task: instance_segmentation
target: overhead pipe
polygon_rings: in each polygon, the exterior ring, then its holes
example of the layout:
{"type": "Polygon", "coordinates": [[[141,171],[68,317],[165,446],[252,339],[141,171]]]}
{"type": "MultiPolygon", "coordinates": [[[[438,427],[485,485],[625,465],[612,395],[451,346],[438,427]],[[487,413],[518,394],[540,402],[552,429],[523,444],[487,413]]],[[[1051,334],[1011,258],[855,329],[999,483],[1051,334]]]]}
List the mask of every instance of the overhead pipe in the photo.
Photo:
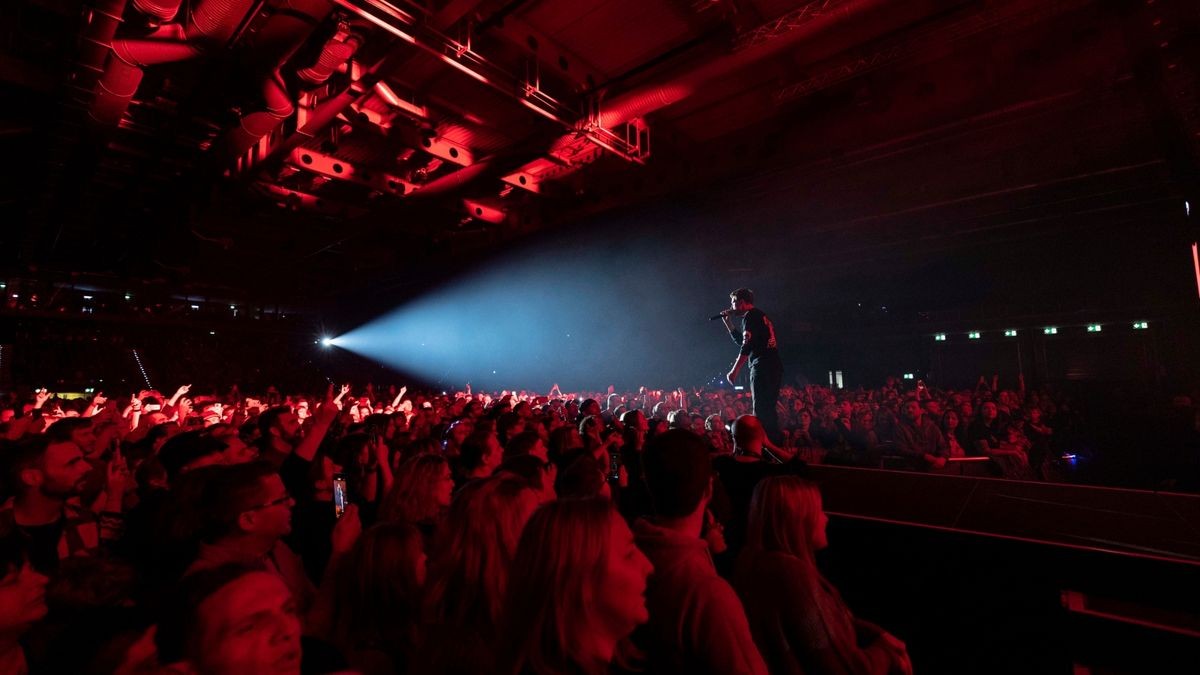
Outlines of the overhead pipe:
{"type": "Polygon", "coordinates": [[[112,41],[121,23],[127,0],[94,0],[86,10],[84,16],[85,26],[81,34],[80,55],[80,66],[99,74],[104,72],[105,61],[110,53],[112,41]]]}
{"type": "Polygon", "coordinates": [[[334,95],[320,101],[318,105],[307,113],[304,125],[278,143],[273,145],[266,156],[259,158],[259,162],[286,157],[297,147],[312,139],[336,119],[356,101],[373,90],[374,85],[404,62],[406,57],[398,50],[392,49],[386,51],[382,57],[334,95]]]}
{"type": "Polygon", "coordinates": [[[296,74],[299,80],[308,86],[313,87],[323,84],[332,76],[335,71],[350,60],[361,46],[364,38],[358,33],[340,30],[327,40],[314,63],[308,66],[297,69],[296,74]]]}
{"type": "Polygon", "coordinates": [[[229,131],[225,140],[226,152],[231,156],[236,156],[246,151],[263,137],[270,133],[295,112],[295,106],[279,71],[275,70],[264,80],[262,91],[263,104],[262,108],[243,115],[238,125],[229,131]]]}
{"type": "Polygon", "coordinates": [[[328,17],[333,8],[331,0],[281,0],[274,5],[274,12],[253,39],[253,53],[267,71],[263,77],[261,107],[243,115],[238,125],[231,129],[222,143],[224,156],[233,158],[240,156],[261,139],[271,133],[295,111],[293,96],[288,90],[280,70],[312,34],[316,27],[328,17]]]}
{"type": "Polygon", "coordinates": [[[233,35],[241,21],[253,4],[255,0],[199,0],[195,7],[189,11],[185,22],[162,25],[147,37],[114,40],[105,71],[96,88],[96,93],[89,115],[95,123],[105,126],[115,126],[120,122],[141,82],[144,67],[194,58],[212,48],[224,45],[233,35]]]}
{"type": "MultiPolygon", "coordinates": [[[[305,124],[284,140],[270,149],[268,156],[259,160],[286,158],[293,149],[312,139],[362,97],[371,93],[376,83],[383,81],[389,74],[405,65],[412,57],[396,49],[390,49],[356,80],[351,82],[331,97],[324,99],[307,115],[305,124]]],[[[450,0],[429,21],[429,25],[438,30],[444,30],[468,14],[481,4],[481,0],[450,0]]],[[[351,7],[347,7],[353,11],[358,11],[351,7]]]]}
{"type": "Polygon", "coordinates": [[[175,18],[182,3],[182,0],[133,0],[133,7],[142,13],[159,23],[166,23],[171,21],[175,18]]]}

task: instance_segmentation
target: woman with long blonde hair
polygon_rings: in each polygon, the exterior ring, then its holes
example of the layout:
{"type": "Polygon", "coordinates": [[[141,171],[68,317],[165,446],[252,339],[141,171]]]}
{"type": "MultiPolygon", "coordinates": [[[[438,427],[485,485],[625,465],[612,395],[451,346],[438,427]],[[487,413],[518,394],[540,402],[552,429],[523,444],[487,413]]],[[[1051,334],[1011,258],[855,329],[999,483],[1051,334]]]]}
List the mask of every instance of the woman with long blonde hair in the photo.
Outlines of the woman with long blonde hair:
{"type": "Polygon", "coordinates": [[[391,489],[386,496],[378,514],[378,522],[407,523],[416,526],[424,537],[426,550],[430,550],[434,535],[450,504],[454,485],[449,465],[444,457],[430,452],[412,457],[405,461],[397,472],[391,489]]]}
{"type": "Polygon", "coordinates": [[[780,476],[763,479],[752,494],[744,548],[737,562],[734,584],[742,598],[755,640],[772,674],[865,675],[911,674],[911,666],[904,643],[874,624],[855,618],[831,583],[817,569],[814,553],[828,546],[825,531],[828,519],[823,510],[820,493],[815,485],[796,476],[780,476]]]}
{"type": "Polygon", "coordinates": [[[521,537],[508,584],[504,626],[500,637],[496,672],[508,675],[596,675],[607,672],[611,664],[627,655],[627,639],[636,627],[649,620],[645,600],[646,579],[654,568],[635,545],[633,535],[610,501],[601,499],[555,501],[543,505],[532,515],[521,537]]]}
{"type": "Polygon", "coordinates": [[[493,661],[492,647],[503,619],[503,601],[511,566],[524,525],[540,502],[540,493],[530,487],[528,482],[514,475],[501,475],[468,483],[454,499],[443,530],[436,541],[424,611],[428,632],[419,672],[458,673],[479,673],[491,666],[493,661]]]}

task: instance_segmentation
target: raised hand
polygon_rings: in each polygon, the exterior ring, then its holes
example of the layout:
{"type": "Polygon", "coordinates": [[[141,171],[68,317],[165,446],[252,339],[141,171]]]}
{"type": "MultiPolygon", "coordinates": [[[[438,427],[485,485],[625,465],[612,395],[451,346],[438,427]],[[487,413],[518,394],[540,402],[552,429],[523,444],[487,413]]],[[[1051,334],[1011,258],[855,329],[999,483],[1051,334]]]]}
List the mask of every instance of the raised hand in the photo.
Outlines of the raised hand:
{"type": "MultiPolygon", "coordinates": [[[[333,395],[334,384],[330,383],[327,389],[324,400],[314,413],[313,417],[314,423],[326,423],[331,422],[340,413],[340,396],[335,399],[333,395]]],[[[348,385],[343,385],[342,391],[348,390],[348,385]]]]}
{"type": "Polygon", "coordinates": [[[114,452],[108,464],[106,472],[106,492],[111,500],[117,500],[123,496],[129,481],[129,472],[128,467],[118,447],[114,452]]]}
{"type": "Polygon", "coordinates": [[[372,450],[380,466],[387,466],[388,462],[389,449],[385,439],[381,436],[375,436],[373,442],[373,446],[372,450]]]}
{"type": "Polygon", "coordinates": [[[361,534],[362,526],[358,513],[357,505],[348,503],[343,514],[333,528],[331,537],[332,551],[334,555],[341,555],[349,552],[361,534]]]}

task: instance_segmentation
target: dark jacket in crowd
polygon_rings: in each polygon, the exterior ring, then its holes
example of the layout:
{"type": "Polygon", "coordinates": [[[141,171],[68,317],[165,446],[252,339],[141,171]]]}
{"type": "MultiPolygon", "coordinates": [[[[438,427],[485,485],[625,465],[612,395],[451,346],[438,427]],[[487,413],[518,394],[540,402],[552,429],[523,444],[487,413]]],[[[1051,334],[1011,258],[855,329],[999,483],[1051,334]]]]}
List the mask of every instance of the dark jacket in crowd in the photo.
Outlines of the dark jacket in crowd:
{"type": "Polygon", "coordinates": [[[907,420],[900,423],[895,430],[895,450],[909,459],[915,468],[929,468],[924,459],[924,455],[928,454],[937,457],[949,457],[950,453],[948,445],[941,431],[936,424],[925,415],[921,416],[915,424],[907,420]]]}
{"type": "Polygon", "coordinates": [[[636,543],[655,566],[646,593],[650,621],[633,634],[634,643],[647,655],[647,672],[703,674],[767,674],[766,667],[753,641],[742,605],[730,584],[717,575],[705,541],[695,536],[689,536],[656,525],[644,519],[636,521],[634,529],[636,543]]]}

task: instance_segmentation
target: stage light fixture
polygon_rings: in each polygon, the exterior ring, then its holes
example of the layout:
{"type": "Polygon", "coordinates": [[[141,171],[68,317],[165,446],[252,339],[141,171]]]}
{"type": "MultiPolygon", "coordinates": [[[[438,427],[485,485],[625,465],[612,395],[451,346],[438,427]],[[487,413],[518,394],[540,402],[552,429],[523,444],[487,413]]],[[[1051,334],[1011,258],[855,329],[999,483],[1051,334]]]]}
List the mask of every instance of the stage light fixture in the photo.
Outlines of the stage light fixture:
{"type": "Polygon", "coordinates": [[[333,346],[334,342],[334,338],[330,337],[322,337],[320,341],[321,346],[327,348],[333,346]]]}

